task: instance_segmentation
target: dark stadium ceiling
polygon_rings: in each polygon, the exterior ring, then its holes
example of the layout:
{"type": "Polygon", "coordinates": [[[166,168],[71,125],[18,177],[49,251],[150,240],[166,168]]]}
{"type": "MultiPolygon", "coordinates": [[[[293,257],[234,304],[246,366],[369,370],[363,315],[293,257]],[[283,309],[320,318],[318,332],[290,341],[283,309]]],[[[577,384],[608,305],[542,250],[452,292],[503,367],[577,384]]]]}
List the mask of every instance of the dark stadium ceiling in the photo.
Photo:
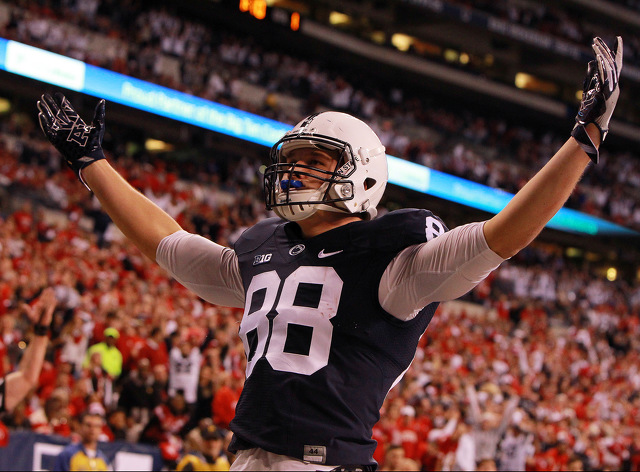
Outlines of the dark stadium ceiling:
{"type": "MultiPolygon", "coordinates": [[[[557,125],[561,125],[579,102],[578,96],[587,63],[592,57],[588,38],[582,43],[568,40],[504,20],[496,9],[496,5],[534,8],[545,5],[559,17],[579,18],[585,29],[609,40],[614,39],[612,33],[637,36],[640,25],[640,14],[601,0],[541,1],[514,0],[474,1],[446,0],[220,0],[195,0],[184,2],[165,0],[171,7],[184,11],[190,10],[198,16],[224,22],[226,26],[236,26],[263,40],[278,41],[273,22],[289,27],[288,17],[280,13],[299,13],[303,26],[294,39],[282,27],[283,38],[278,46],[298,51],[311,50],[310,58],[322,56],[331,60],[353,60],[354,54],[322,46],[322,36],[330,43],[332,35],[346,34],[352,38],[387,48],[389,54],[400,53],[434,64],[448,67],[451,71],[464,72],[477,81],[490,81],[539,98],[564,104],[570,112],[556,113],[557,125]],[[304,22],[320,26],[314,42],[310,43],[304,22]],[[244,9],[244,18],[236,13],[244,9]],[[260,24],[270,24],[269,30],[260,24]]],[[[640,67],[626,64],[623,72],[622,93],[614,119],[633,125],[626,132],[627,139],[640,134],[640,109],[635,98],[640,90],[640,67]]],[[[437,92],[457,96],[465,90],[445,81],[408,73],[403,75],[404,81],[433,86],[437,92]]],[[[398,77],[398,71],[383,67],[372,68],[370,73],[398,77]]],[[[509,106],[500,94],[495,94],[494,100],[509,106]]],[[[512,112],[519,112],[517,105],[512,112]]]]}
{"type": "MultiPolygon", "coordinates": [[[[410,42],[409,52],[424,58],[446,63],[496,81],[525,88],[534,92],[554,97],[569,103],[577,103],[576,91],[580,88],[585,69],[585,61],[590,59],[592,54],[588,43],[580,44],[541,31],[504,20],[501,16],[482,7],[493,2],[469,2],[432,0],[358,1],[315,0],[306,2],[307,17],[359,37],[393,45],[399,49],[410,42]],[[531,78],[517,80],[523,74],[529,74],[531,78]],[[335,12],[345,14],[341,19],[335,12]]],[[[606,15],[593,7],[603,3],[596,0],[579,5],[584,2],[509,2],[515,5],[548,4],[570,18],[580,18],[589,30],[607,37],[606,32],[613,31],[624,36],[626,32],[636,36],[639,24],[633,20],[634,13],[621,17],[606,15]],[[599,22],[607,25],[599,32],[599,22]]],[[[635,74],[634,80],[628,80],[625,86],[637,89],[640,82],[640,74],[635,74]]],[[[290,8],[292,2],[273,0],[273,7],[290,8]]],[[[640,123],[636,110],[633,121],[640,123]]]]}

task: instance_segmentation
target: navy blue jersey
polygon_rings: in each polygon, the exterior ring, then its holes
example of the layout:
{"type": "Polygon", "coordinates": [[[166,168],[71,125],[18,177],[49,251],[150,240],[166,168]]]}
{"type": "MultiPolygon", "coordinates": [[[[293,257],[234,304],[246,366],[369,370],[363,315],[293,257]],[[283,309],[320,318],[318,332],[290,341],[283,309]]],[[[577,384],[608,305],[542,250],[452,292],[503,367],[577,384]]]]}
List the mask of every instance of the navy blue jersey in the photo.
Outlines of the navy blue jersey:
{"type": "Polygon", "coordinates": [[[371,430],[379,418],[379,411],[387,393],[412,362],[419,340],[434,314],[437,304],[429,304],[411,321],[400,321],[382,308],[378,300],[378,290],[381,276],[392,259],[406,247],[424,242],[447,230],[443,223],[426,210],[399,210],[371,221],[356,222],[336,228],[312,238],[303,239],[296,224],[273,218],[261,222],[245,232],[235,245],[246,295],[245,311],[240,330],[247,357],[247,378],[231,426],[235,436],[230,448],[236,450],[257,447],[278,454],[330,465],[358,464],[363,465],[376,464],[372,457],[376,446],[371,430]]]}

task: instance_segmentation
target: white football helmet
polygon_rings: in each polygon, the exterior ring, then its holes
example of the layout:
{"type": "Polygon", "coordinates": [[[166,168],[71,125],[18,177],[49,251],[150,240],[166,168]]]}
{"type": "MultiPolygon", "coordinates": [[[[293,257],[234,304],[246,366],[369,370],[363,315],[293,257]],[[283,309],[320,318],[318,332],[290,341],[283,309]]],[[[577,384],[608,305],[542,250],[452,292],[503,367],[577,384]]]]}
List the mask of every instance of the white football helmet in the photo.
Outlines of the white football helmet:
{"type": "Polygon", "coordinates": [[[369,220],[377,215],[376,207],[382,198],[388,178],[387,161],[384,147],[375,133],[365,122],[345,113],[328,111],[311,115],[300,122],[271,148],[270,156],[272,164],[266,168],[264,176],[264,187],[266,207],[281,217],[290,221],[302,220],[321,210],[354,214],[363,214],[369,220]],[[338,156],[334,171],[325,171],[303,164],[286,162],[286,155],[293,150],[306,147],[322,149],[338,156]],[[301,181],[294,179],[297,174],[320,180],[322,184],[318,189],[305,189],[301,181]]]}

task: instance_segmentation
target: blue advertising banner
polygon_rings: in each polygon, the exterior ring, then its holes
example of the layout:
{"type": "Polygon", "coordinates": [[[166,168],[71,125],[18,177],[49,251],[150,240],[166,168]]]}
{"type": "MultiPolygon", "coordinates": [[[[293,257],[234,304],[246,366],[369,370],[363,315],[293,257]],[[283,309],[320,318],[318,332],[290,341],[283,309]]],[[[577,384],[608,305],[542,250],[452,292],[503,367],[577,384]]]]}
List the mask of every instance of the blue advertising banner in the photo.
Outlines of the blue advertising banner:
{"type": "Polygon", "coordinates": [[[289,125],[174,90],[97,67],[77,60],[20,43],[0,38],[0,67],[10,72],[76,91],[191,124],[266,146],[270,146],[291,128],[289,125]]]}
{"type": "MultiPolygon", "coordinates": [[[[13,41],[0,38],[0,69],[121,104],[269,147],[273,145],[292,126],[247,112],[107,70],[64,56],[13,41]]],[[[513,195],[507,192],[443,173],[389,155],[389,183],[496,214],[506,205],[513,195]]],[[[573,210],[564,208],[549,222],[548,227],[562,231],[592,235],[640,236],[640,233],[608,221],[573,210]]],[[[445,5],[437,0],[422,0],[425,6],[445,5]]]]}
{"type": "MultiPolygon", "coordinates": [[[[506,206],[514,195],[505,191],[487,186],[435,170],[404,160],[389,155],[389,182],[414,190],[492,213],[496,213],[506,206]]],[[[569,232],[584,233],[591,235],[619,235],[638,236],[637,232],[608,221],[571,209],[563,208],[548,222],[547,227],[569,232]]]]}

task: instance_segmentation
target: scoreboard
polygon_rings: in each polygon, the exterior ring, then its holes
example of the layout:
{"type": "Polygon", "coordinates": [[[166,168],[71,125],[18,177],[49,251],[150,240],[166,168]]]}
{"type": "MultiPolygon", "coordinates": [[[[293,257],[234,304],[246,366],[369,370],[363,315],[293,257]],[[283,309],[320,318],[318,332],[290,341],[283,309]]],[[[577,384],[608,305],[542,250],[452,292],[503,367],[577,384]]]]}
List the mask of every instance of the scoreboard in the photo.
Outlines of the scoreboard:
{"type": "Polygon", "coordinates": [[[267,18],[274,22],[288,27],[293,31],[297,31],[300,29],[301,21],[301,16],[299,12],[286,10],[281,8],[269,7],[267,0],[239,0],[238,8],[241,12],[245,12],[257,19],[260,20],[267,18]]]}

